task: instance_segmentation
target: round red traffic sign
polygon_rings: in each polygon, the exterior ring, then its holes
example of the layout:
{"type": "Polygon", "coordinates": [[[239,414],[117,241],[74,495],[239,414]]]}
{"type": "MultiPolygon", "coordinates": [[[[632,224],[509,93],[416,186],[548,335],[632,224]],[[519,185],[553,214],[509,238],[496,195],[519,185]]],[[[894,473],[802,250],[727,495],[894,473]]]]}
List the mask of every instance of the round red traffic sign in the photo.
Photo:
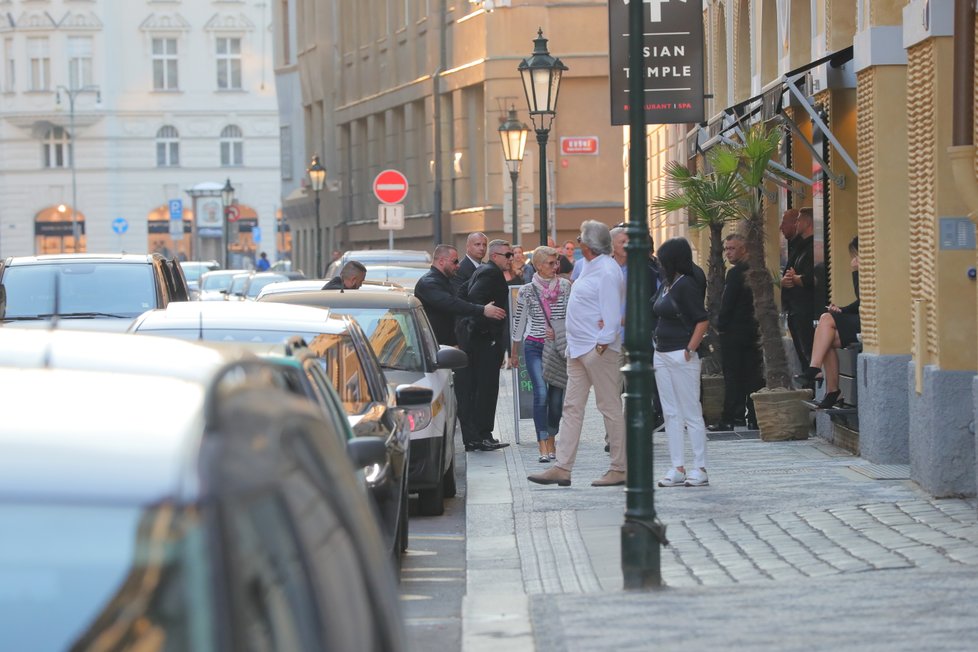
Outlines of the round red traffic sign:
{"type": "Polygon", "coordinates": [[[235,205],[231,205],[227,207],[227,215],[228,221],[233,222],[237,221],[241,216],[240,209],[235,205]]]}
{"type": "Polygon", "coordinates": [[[374,181],[373,188],[375,195],[379,201],[385,204],[399,204],[404,200],[408,192],[408,183],[406,178],[401,172],[391,169],[387,169],[378,174],[374,181]]]}

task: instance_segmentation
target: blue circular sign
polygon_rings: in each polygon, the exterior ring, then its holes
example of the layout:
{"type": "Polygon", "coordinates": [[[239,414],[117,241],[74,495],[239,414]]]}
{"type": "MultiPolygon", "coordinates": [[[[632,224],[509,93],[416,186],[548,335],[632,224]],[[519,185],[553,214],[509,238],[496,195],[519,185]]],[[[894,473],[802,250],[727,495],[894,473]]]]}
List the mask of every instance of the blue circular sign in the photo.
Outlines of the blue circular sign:
{"type": "Polygon", "coordinates": [[[125,233],[128,228],[128,224],[127,220],[121,217],[119,217],[112,221],[112,228],[114,232],[121,235],[125,233]]]}

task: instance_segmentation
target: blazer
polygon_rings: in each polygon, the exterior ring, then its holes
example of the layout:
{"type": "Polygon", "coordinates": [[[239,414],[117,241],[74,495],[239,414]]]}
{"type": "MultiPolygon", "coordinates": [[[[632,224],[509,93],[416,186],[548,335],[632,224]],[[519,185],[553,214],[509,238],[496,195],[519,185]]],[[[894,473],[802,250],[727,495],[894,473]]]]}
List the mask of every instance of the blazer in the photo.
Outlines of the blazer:
{"type": "Polygon", "coordinates": [[[758,327],[754,316],[753,297],[752,292],[745,279],[749,265],[745,262],[739,262],[731,267],[726,274],[717,323],[718,329],[721,334],[730,335],[753,336],[757,334],[758,327]]]}
{"type": "Polygon", "coordinates": [[[476,269],[476,266],[466,254],[462,259],[459,266],[450,282],[453,293],[457,295],[461,286],[472,276],[476,269]]]}
{"type": "Polygon", "coordinates": [[[458,345],[454,329],[455,319],[468,316],[477,317],[483,315],[483,306],[458,298],[453,291],[448,277],[432,265],[429,272],[420,278],[414,287],[414,293],[421,303],[432,326],[438,344],[453,346],[458,345]]]}
{"type": "Polygon", "coordinates": [[[507,312],[507,316],[502,320],[491,320],[482,315],[476,318],[477,333],[492,339],[500,339],[506,332],[508,325],[508,319],[509,287],[501,269],[493,263],[484,263],[476,269],[471,278],[468,297],[471,302],[482,305],[492,302],[507,312]]]}

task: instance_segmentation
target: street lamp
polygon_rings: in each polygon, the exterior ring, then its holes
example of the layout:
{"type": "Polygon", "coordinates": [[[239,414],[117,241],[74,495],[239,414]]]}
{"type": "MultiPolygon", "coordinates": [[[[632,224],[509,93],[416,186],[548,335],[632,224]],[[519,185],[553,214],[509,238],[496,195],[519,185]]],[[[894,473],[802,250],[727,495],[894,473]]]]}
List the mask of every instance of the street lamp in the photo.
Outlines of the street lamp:
{"type": "Polygon", "coordinates": [[[315,196],[316,230],[316,273],[317,277],[323,273],[322,254],[322,246],[323,242],[322,238],[320,208],[320,193],[324,187],[327,171],[325,167],[321,165],[318,155],[314,155],[307,171],[315,196]]]}
{"type": "Polygon", "coordinates": [[[559,59],[551,56],[547,48],[547,40],[543,36],[541,27],[534,42],[534,50],[530,57],[523,59],[518,66],[527,100],[530,114],[535,130],[540,151],[539,155],[540,201],[540,231],[541,245],[546,246],[548,233],[547,217],[548,213],[546,147],[550,130],[555,114],[560,81],[563,72],[569,69],[559,59]]]}
{"type": "Polygon", "coordinates": [[[528,127],[517,119],[515,107],[510,108],[507,120],[498,129],[504,156],[510,174],[512,190],[512,205],[513,245],[517,245],[519,241],[518,192],[518,180],[521,164],[523,159],[528,131],[528,127]]]}
{"type": "Polygon", "coordinates": [[[223,227],[222,231],[223,259],[223,265],[224,269],[229,269],[229,257],[228,253],[229,245],[229,212],[234,200],[235,189],[232,185],[228,177],[224,186],[221,190],[221,194],[223,207],[223,227]]]}
{"type": "Polygon", "coordinates": [[[61,94],[63,93],[67,96],[69,104],[69,124],[70,146],[68,154],[71,172],[72,193],[71,212],[72,235],[74,252],[78,253],[80,236],[78,227],[76,207],[77,201],[77,190],[75,156],[75,99],[79,94],[88,92],[96,94],[96,104],[101,104],[100,87],[93,85],[89,85],[79,88],[70,89],[60,84],[56,89],[56,105],[61,106],[61,94]]]}

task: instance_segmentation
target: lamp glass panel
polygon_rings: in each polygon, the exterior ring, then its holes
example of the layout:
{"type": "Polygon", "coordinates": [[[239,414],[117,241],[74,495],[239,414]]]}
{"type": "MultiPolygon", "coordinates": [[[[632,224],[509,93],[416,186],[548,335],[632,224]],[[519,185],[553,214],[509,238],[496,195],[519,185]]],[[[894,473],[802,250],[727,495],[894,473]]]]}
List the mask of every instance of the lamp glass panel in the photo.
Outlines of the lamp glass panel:
{"type": "Polygon", "coordinates": [[[555,112],[557,103],[560,81],[562,72],[560,68],[555,66],[552,72],[550,83],[551,84],[549,96],[549,109],[551,112],[555,112]]]}
{"type": "Polygon", "coordinates": [[[538,113],[545,112],[552,112],[550,91],[551,89],[551,77],[552,71],[548,68],[538,68],[531,71],[533,82],[535,101],[534,111],[538,113]]]}
{"type": "Polygon", "coordinates": [[[534,93],[534,88],[532,80],[532,71],[528,68],[522,68],[520,71],[529,110],[531,114],[536,113],[537,109],[536,97],[534,93]]]}

